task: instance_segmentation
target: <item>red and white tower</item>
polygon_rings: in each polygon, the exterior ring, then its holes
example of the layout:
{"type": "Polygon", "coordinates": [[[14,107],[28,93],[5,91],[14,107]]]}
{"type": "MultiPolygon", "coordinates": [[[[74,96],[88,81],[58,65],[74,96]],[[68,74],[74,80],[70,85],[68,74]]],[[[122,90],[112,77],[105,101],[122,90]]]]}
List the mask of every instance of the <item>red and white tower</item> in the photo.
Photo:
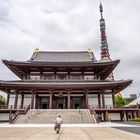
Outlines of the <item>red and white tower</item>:
{"type": "MultiPolygon", "coordinates": [[[[111,60],[108,47],[107,39],[106,34],[106,30],[105,21],[103,17],[103,7],[100,1],[100,4],[99,9],[101,14],[100,25],[101,40],[101,48],[100,46],[101,50],[101,54],[100,52],[101,57],[101,61],[104,60],[108,60],[106,61],[110,60],[111,62],[111,60]]],[[[114,77],[112,72],[107,79],[112,80],[114,81],[114,77]]]]}

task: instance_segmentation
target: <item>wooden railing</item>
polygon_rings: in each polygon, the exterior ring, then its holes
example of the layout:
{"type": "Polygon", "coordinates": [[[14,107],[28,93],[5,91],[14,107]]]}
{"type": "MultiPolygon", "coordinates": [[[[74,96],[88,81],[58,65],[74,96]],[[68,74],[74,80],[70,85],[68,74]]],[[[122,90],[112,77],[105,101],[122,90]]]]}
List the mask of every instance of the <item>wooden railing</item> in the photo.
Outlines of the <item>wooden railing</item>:
{"type": "Polygon", "coordinates": [[[110,109],[119,108],[123,108],[123,106],[118,106],[114,105],[116,106],[110,105],[106,105],[103,107],[104,106],[99,107],[99,105],[90,105],[89,109],[90,108],[95,109],[110,109]]]}
{"type": "Polygon", "coordinates": [[[28,107],[26,104],[26,106],[22,106],[18,105],[18,106],[11,105],[7,106],[3,105],[0,105],[0,109],[16,109],[14,110],[19,109],[24,109],[28,107]]]}
{"type": "Polygon", "coordinates": [[[21,110],[18,110],[14,113],[10,112],[9,119],[9,123],[13,123],[19,115],[24,114],[26,114],[30,108],[30,105],[27,106],[27,107],[21,110]]]}
{"type": "Polygon", "coordinates": [[[99,123],[99,120],[97,115],[94,109],[95,108],[90,108],[90,105],[89,107],[89,111],[92,116],[93,116],[95,123],[99,123]]]}

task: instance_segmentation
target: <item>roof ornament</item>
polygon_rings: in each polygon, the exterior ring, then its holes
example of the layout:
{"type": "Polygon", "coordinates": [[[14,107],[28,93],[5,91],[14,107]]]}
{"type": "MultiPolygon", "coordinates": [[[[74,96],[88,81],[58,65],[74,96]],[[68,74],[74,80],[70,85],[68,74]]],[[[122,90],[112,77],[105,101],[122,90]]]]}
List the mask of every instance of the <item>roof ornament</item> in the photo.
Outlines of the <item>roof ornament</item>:
{"type": "Polygon", "coordinates": [[[88,48],[88,52],[91,59],[94,60],[93,57],[93,50],[90,48],[88,48]]]}
{"type": "Polygon", "coordinates": [[[30,60],[34,60],[37,55],[39,52],[39,48],[36,48],[35,51],[32,56],[30,60]]]}
{"type": "Polygon", "coordinates": [[[103,17],[103,7],[101,1],[101,0],[100,1],[99,9],[101,14],[100,25],[101,39],[101,59],[108,58],[110,59],[110,54],[109,53],[107,39],[106,34],[106,30],[105,32],[106,28],[105,25],[105,21],[103,17]]]}
{"type": "Polygon", "coordinates": [[[39,48],[36,48],[35,51],[37,54],[39,52],[39,48]]]}

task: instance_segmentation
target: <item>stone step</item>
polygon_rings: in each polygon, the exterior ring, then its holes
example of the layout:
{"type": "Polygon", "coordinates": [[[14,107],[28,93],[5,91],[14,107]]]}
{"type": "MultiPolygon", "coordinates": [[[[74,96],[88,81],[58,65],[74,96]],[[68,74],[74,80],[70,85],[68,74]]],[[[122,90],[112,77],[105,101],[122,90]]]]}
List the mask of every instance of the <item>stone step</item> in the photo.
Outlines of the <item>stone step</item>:
{"type": "Polygon", "coordinates": [[[81,123],[86,124],[90,123],[89,124],[95,123],[91,114],[90,114],[88,109],[79,109],[81,110],[75,109],[37,109],[39,110],[32,109],[34,110],[29,110],[29,112],[25,115],[20,115],[15,122],[17,124],[27,123],[30,124],[54,124],[55,122],[56,117],[59,115],[61,115],[64,124],[83,124],[81,123]]]}

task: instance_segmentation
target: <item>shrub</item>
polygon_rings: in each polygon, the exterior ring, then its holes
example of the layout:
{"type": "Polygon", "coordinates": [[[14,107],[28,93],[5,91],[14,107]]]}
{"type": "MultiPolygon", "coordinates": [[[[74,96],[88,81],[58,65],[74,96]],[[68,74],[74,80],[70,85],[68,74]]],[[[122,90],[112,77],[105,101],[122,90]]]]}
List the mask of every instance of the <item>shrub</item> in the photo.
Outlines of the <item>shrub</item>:
{"type": "Polygon", "coordinates": [[[139,122],[140,122],[140,118],[135,118],[130,121],[139,122]]]}

